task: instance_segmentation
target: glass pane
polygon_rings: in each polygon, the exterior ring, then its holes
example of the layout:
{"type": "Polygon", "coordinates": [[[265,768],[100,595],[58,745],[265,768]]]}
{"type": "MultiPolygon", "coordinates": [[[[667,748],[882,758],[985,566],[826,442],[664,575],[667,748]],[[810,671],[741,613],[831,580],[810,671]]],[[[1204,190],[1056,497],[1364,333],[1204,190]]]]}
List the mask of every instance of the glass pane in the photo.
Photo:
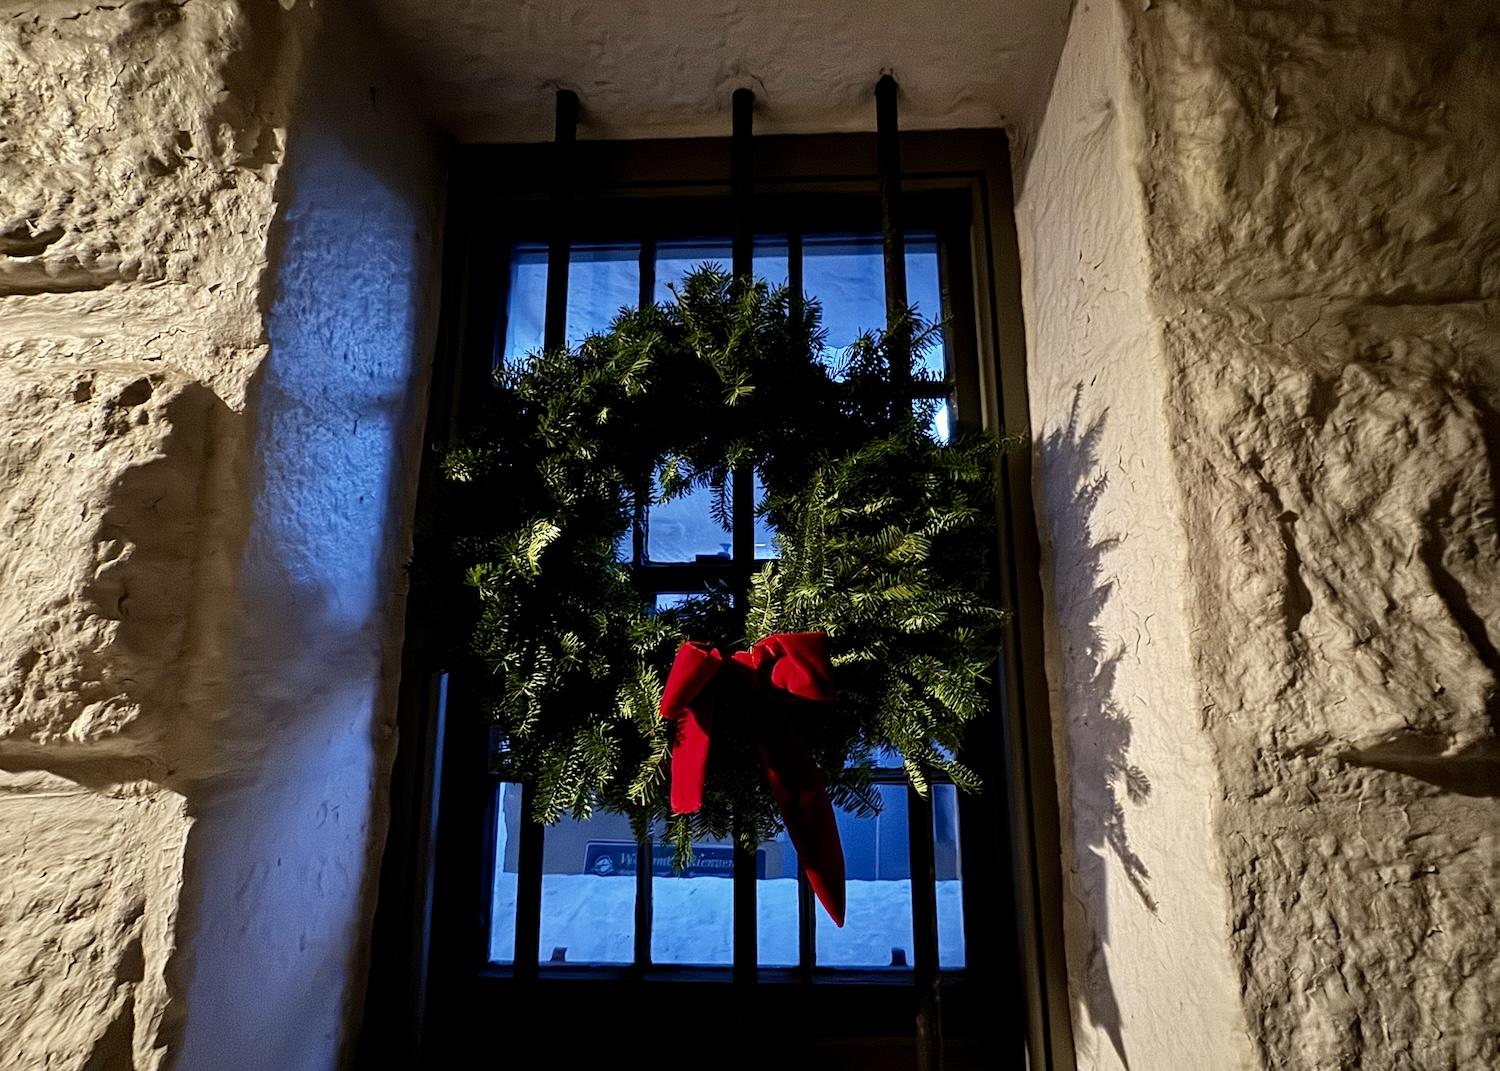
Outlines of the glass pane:
{"type": "Polygon", "coordinates": [[[807,296],[821,302],[822,324],[826,334],[825,362],[834,370],[842,367],[845,350],[863,331],[883,329],[885,322],[884,276],[882,245],[880,236],[807,236],[803,242],[803,289],[807,296]]]}
{"type": "MultiPolygon", "coordinates": [[[[806,293],[821,303],[827,339],[826,362],[835,370],[841,366],[845,349],[863,332],[883,330],[886,323],[883,244],[880,236],[810,236],[804,239],[803,286],[806,293]]],[[[943,318],[937,241],[934,235],[915,234],[907,236],[906,255],[908,301],[923,319],[939,321],[943,318]]],[[[922,356],[920,367],[930,379],[943,380],[947,374],[943,339],[939,336],[922,356]]]]}
{"type": "MultiPolygon", "coordinates": [[[[671,286],[679,285],[687,274],[707,264],[712,264],[724,271],[732,270],[733,252],[731,239],[718,238],[660,241],[657,246],[654,300],[660,303],[671,300],[671,286]]],[[[755,239],[753,250],[753,274],[773,286],[786,285],[788,278],[788,261],[787,242],[784,237],[764,237],[755,239]]]]}
{"type": "Polygon", "coordinates": [[[799,961],[798,936],[798,905],[797,856],[788,834],[783,830],[772,840],[763,843],[760,849],[764,870],[758,868],[757,899],[757,929],[758,961],[761,966],[796,966],[799,961]]]}
{"type": "Polygon", "coordinates": [[[505,328],[500,360],[509,365],[541,350],[544,338],[547,261],[547,249],[545,245],[528,244],[514,246],[511,251],[505,315],[505,328]]]}
{"type": "MultiPolygon", "coordinates": [[[[915,307],[919,316],[924,320],[941,321],[944,315],[941,296],[937,240],[933,235],[912,235],[907,237],[906,258],[908,302],[915,307]]],[[[927,378],[940,381],[947,378],[945,340],[940,333],[922,355],[914,371],[925,372],[927,378]]]]}
{"type": "Polygon", "coordinates": [[[679,607],[693,597],[693,593],[677,592],[665,592],[655,594],[652,608],[655,613],[679,607]]]}
{"type": "MultiPolygon", "coordinates": [[[[760,560],[779,558],[779,552],[774,540],[775,529],[766,517],[757,514],[755,522],[755,557],[760,560]]],[[[754,491],[757,509],[764,498],[765,489],[758,470],[754,474],[754,491]]]]}
{"type": "MultiPolygon", "coordinates": [[[[875,768],[884,769],[903,769],[903,761],[900,752],[893,748],[881,748],[874,752],[872,764],[875,768]]],[[[933,744],[938,754],[947,759],[955,758],[952,750],[941,744],[933,744]]]]}
{"type": "Polygon", "coordinates": [[[730,965],[733,961],[732,917],[733,913],[733,846],[725,840],[696,842],[693,865],[679,873],[671,869],[672,853],[669,845],[657,855],[653,871],[653,897],[652,962],[660,964],[730,965]]]}
{"type": "Polygon", "coordinates": [[[928,420],[928,430],[937,442],[946,444],[951,442],[956,429],[956,418],[955,407],[950,397],[940,399],[920,399],[913,402],[914,414],[920,415],[924,409],[932,409],[928,420]]]}
{"type": "Polygon", "coordinates": [[[496,817],[496,834],[489,943],[489,960],[495,963],[511,963],[514,959],[516,902],[521,815],[521,786],[514,783],[502,783],[497,786],[496,817]]]}
{"type": "Polygon", "coordinates": [[[715,239],[674,240],[658,242],[656,255],[654,300],[660,304],[672,301],[672,287],[679,286],[686,275],[706,264],[712,264],[725,271],[730,270],[732,263],[732,248],[730,238],[715,239]]]}
{"type": "Polygon", "coordinates": [[[965,953],[961,873],[961,854],[959,838],[957,790],[952,784],[932,785],[936,886],[936,900],[940,966],[945,969],[958,969],[966,965],[965,953]]]}
{"type": "Polygon", "coordinates": [[[820,922],[816,932],[816,960],[821,967],[910,967],[913,960],[913,941],[907,825],[906,789],[905,785],[879,785],[882,813],[864,819],[840,811],[837,816],[846,859],[847,891],[846,923],[842,929],[820,922]]]}
{"type": "Polygon", "coordinates": [[[582,822],[567,817],[545,830],[539,960],[543,963],[628,963],[634,961],[633,935],[637,847],[627,819],[621,815],[602,812],[582,822]]]}
{"type": "Polygon", "coordinates": [[[569,346],[576,345],[589,335],[606,331],[622,307],[635,308],[639,301],[639,245],[634,243],[612,243],[608,244],[579,244],[572,247],[569,262],[567,323],[566,339],[569,346]]]}
{"type": "Polygon", "coordinates": [[[767,282],[771,287],[786,286],[789,281],[788,258],[788,243],[784,236],[760,237],[755,239],[753,251],[753,273],[756,278],[767,282]]]}
{"type": "Polygon", "coordinates": [[[730,531],[718,523],[712,514],[713,490],[705,487],[696,487],[668,502],[649,506],[647,523],[646,558],[653,562],[693,562],[701,556],[711,558],[730,557],[732,550],[730,531]]]}

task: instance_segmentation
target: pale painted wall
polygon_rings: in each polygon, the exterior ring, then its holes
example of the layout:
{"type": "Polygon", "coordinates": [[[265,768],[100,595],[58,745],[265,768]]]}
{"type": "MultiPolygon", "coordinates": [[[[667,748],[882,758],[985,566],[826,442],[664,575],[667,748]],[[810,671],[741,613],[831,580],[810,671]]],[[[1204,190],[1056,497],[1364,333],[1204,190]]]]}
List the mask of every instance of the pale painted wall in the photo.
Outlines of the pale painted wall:
{"type": "Polygon", "coordinates": [[[1491,3],[1293,5],[1205,0],[1144,4],[1091,1],[1076,7],[1063,69],[1021,168],[1020,222],[1027,250],[1033,416],[1042,445],[1036,478],[1053,576],[1051,668],[1069,846],[1069,953],[1084,1067],[1237,1066],[1304,1068],[1491,1068],[1500,1063],[1500,918],[1500,768],[1496,748],[1500,578],[1496,517],[1500,431],[1500,22],[1491,3]],[[1157,913],[1126,894],[1134,856],[1157,913]],[[1129,799],[1130,764],[1151,779],[1150,794],[1129,799]]]}
{"type": "Polygon", "coordinates": [[[358,27],[333,22],[319,41],[320,11],[306,4],[139,0],[108,6],[61,2],[9,6],[0,21],[0,373],[0,787],[0,1066],[18,1069],[156,1067],[180,1050],[179,1068],[330,1067],[337,1058],[357,995],[380,835],[378,785],[389,760],[391,632],[430,326],[439,185],[436,153],[358,27]]]}
{"type": "Polygon", "coordinates": [[[367,30],[342,6],[329,9],[309,61],[302,105],[290,130],[276,225],[267,327],[269,350],[249,402],[257,441],[250,479],[250,524],[239,568],[239,607],[233,639],[232,699],[221,743],[235,754],[233,773],[196,798],[186,877],[192,969],[184,993],[187,1019],[178,1067],[186,1071],[317,1071],[335,1066],[361,1002],[391,760],[402,620],[396,585],[409,554],[409,526],[436,310],[441,162],[435,140],[418,119],[367,30]]]}
{"type": "Polygon", "coordinates": [[[1236,1068],[1250,1066],[1249,1051],[1228,942],[1229,903],[1210,810],[1221,792],[1193,678],[1188,619],[1187,547],[1165,418],[1168,371],[1157,322],[1150,312],[1146,231],[1140,185],[1133,172],[1141,139],[1125,66],[1125,20],[1113,0],[1089,0],[1076,8],[1046,112],[1029,136],[1030,151],[1015,208],[1022,253],[1036,500],[1043,558],[1047,666],[1062,808],[1066,946],[1080,1066],[1088,1068],[1236,1068]]]}

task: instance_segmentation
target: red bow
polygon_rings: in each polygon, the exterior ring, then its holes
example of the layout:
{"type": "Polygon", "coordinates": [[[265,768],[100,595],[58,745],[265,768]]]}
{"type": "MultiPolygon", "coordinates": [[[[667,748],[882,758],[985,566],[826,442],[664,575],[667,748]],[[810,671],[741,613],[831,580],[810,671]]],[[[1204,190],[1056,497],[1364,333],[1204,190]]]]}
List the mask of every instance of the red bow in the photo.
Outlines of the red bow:
{"type": "Polygon", "coordinates": [[[843,926],[845,909],[845,864],[834,812],[826,791],[826,782],[804,739],[788,725],[788,708],[803,701],[830,702],[835,695],[824,633],[781,633],[761,639],[748,651],[735,653],[728,659],[710,645],[689,642],[679,648],[664,688],[660,715],[677,723],[672,756],[671,804],[674,813],[692,813],[701,809],[706,765],[716,713],[715,694],[732,687],[742,698],[758,700],[754,725],[755,739],[772,792],[811,887],[837,926],[843,926]]]}

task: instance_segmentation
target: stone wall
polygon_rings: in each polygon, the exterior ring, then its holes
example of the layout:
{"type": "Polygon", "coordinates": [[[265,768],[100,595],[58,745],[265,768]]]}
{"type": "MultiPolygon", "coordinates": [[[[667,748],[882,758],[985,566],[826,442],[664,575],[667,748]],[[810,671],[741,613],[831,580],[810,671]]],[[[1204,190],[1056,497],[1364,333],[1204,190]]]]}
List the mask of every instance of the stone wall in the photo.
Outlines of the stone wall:
{"type": "Polygon", "coordinates": [[[5,1068],[157,1068],[181,1050],[180,1067],[327,1067],[336,1061],[360,978],[358,935],[366,924],[380,834],[375,787],[388,760],[392,621],[429,327],[438,181],[433,147],[356,26],[322,23],[315,7],[230,0],[145,0],[105,5],[51,1],[6,6],[0,24],[0,412],[0,852],[9,872],[0,896],[0,1059],[5,1068]],[[339,38],[306,64],[319,31],[339,38]]]}
{"type": "MultiPolygon", "coordinates": [[[[1189,973],[1162,964],[1156,984],[1183,995],[1219,963],[1232,970],[1254,1063],[1273,1068],[1490,1068],[1500,1062],[1500,767],[1496,749],[1500,622],[1496,512],[1500,475],[1500,22],[1488,2],[1296,4],[1201,2],[1079,6],[1069,44],[1106,70],[1090,110],[1059,90],[1033,133],[1021,200],[1031,247],[1034,384],[1070,377],[1081,384],[1085,433],[1106,405],[1097,448],[1109,481],[1089,497],[1096,511],[1140,463],[1176,486],[1177,548],[1116,572],[1110,594],[1147,614],[1163,562],[1184,561],[1189,580],[1179,620],[1191,653],[1191,716],[1155,704],[1133,722],[1136,741],[1154,720],[1209,739],[1215,781],[1201,786],[1221,869],[1202,883],[1228,890],[1229,919],[1218,934],[1181,930],[1185,941],[1210,937],[1189,973]],[[1058,193],[1092,162],[1095,137],[1141,210],[1097,249],[1086,238],[1110,233],[1108,205],[1075,209],[1094,226],[1080,238],[1059,222],[1058,193]],[[1137,389],[1144,376],[1170,435],[1164,465],[1137,435],[1119,449],[1105,437],[1137,389]],[[1126,288],[1143,296],[1092,369],[1090,334],[1120,303],[1110,258],[1132,265],[1126,288]]],[[[1085,756],[1099,701],[1065,669],[1092,626],[1108,647],[1129,638],[1107,611],[1060,583],[1054,683],[1073,752],[1063,778],[1072,802],[1072,857],[1086,859],[1091,831],[1080,814],[1093,791],[1085,756]]],[[[1105,948],[1109,967],[1124,958],[1102,920],[1109,894],[1076,882],[1071,944],[1105,948]]],[[[1116,1058],[1096,1044],[1084,1066],[1134,1062],[1181,1029],[1175,1017],[1130,1023],[1116,1058]]],[[[1122,812],[1132,832],[1161,804],[1151,758],[1131,748],[1154,791],[1122,812]]],[[[1042,458],[1037,477],[1043,499],[1063,500],[1078,477],[1042,458]]],[[[1139,849],[1163,918],[1168,900],[1156,877],[1177,858],[1139,849]]],[[[1098,981],[1089,962],[1071,966],[1085,1022],[1098,981]]],[[[1045,523],[1055,544],[1077,544],[1076,521],[1055,510],[1045,523]]],[[[1123,509],[1105,536],[1139,541],[1143,519],[1123,509]]],[[[1058,403],[1038,392],[1032,406],[1045,437],[1058,403]]],[[[1121,860],[1107,872],[1129,879],[1132,865],[1121,860]]]]}

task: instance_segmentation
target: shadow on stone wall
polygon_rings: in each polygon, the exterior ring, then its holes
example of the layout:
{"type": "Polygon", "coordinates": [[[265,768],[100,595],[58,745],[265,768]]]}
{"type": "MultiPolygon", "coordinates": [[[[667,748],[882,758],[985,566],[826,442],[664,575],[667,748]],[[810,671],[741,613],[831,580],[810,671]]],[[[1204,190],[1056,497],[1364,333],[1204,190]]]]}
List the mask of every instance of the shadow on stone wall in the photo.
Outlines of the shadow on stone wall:
{"type": "Polygon", "coordinates": [[[1099,446],[1107,418],[1107,407],[1087,421],[1083,413],[1083,385],[1076,387],[1066,427],[1050,433],[1039,445],[1039,463],[1048,487],[1055,587],[1072,801],[1072,847],[1075,889],[1091,935],[1086,965],[1087,984],[1080,996],[1091,1022],[1108,1036],[1123,1066],[1129,1067],[1122,1036],[1121,1014],[1110,975],[1107,951],[1110,929],[1107,889],[1112,855],[1138,898],[1153,916],[1159,911],[1150,886],[1150,871],[1130,843],[1123,800],[1143,805],[1152,793],[1148,776],[1130,761],[1131,721],[1116,696],[1116,676],[1127,649],[1105,637],[1097,621],[1116,590],[1104,559],[1125,537],[1096,532],[1098,507],[1109,481],[1099,461],[1099,446]]]}

